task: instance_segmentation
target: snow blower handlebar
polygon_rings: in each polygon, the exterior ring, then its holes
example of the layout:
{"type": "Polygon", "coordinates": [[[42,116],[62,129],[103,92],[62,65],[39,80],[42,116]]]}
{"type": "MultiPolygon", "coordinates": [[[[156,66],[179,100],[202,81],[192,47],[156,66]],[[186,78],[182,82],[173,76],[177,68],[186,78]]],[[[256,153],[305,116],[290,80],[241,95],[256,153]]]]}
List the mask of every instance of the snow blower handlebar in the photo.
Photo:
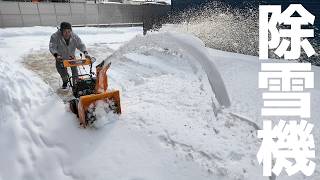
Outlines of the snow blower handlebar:
{"type": "Polygon", "coordinates": [[[64,67],[73,67],[87,65],[92,65],[93,61],[91,60],[94,59],[93,57],[91,58],[79,59],[63,60],[63,63],[64,67]]]}
{"type": "Polygon", "coordinates": [[[77,79],[84,76],[88,76],[92,77],[93,74],[94,76],[94,72],[92,72],[92,65],[95,61],[95,58],[93,57],[87,57],[83,59],[82,58],[78,59],[73,59],[63,60],[63,65],[65,68],[70,67],[76,67],[81,66],[88,65],[90,66],[90,70],[89,74],[82,74],[74,76],[70,76],[69,79],[70,85],[72,88],[73,84],[71,80],[73,79],[77,79]]]}

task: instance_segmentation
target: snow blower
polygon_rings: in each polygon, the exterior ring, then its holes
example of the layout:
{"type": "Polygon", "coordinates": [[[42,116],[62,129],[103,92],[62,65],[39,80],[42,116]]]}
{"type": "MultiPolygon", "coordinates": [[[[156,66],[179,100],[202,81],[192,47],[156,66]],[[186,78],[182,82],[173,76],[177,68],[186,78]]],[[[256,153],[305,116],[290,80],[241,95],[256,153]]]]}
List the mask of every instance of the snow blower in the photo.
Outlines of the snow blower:
{"type": "Polygon", "coordinates": [[[79,67],[90,66],[90,72],[82,75],[80,71],[78,76],[72,76],[68,78],[68,83],[72,89],[73,95],[75,98],[69,101],[70,110],[79,117],[80,126],[85,128],[93,124],[96,119],[94,112],[97,102],[102,102],[106,103],[105,110],[109,112],[112,111],[120,115],[121,111],[119,90],[112,91],[108,91],[108,82],[107,71],[110,67],[111,63],[105,65],[104,61],[96,66],[96,76],[92,69],[92,65],[95,60],[94,57],[82,59],[82,55],[80,59],[64,60],[63,63],[64,67],[79,67]]]}

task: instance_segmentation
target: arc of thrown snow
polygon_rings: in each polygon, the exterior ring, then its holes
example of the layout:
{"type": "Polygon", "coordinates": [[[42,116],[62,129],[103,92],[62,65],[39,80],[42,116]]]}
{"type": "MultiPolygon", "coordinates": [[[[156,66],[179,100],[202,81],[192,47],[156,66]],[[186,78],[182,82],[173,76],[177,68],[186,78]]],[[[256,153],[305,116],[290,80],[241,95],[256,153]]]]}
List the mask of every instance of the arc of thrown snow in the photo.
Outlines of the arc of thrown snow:
{"type": "Polygon", "coordinates": [[[176,43],[180,44],[182,48],[183,48],[188,52],[193,52],[192,54],[197,61],[198,61],[205,71],[207,75],[210,85],[220,105],[227,108],[231,106],[231,102],[230,101],[229,96],[222,78],[219,72],[214,63],[209,56],[208,53],[207,49],[203,47],[196,46],[189,41],[185,41],[182,37],[184,37],[183,35],[179,35],[168,33],[166,35],[170,36],[170,39],[175,40],[176,43]]]}
{"type": "MultiPolygon", "coordinates": [[[[188,54],[194,57],[193,59],[197,60],[204,70],[207,75],[211,88],[216,97],[217,100],[220,106],[226,108],[230,107],[231,103],[225,85],[221,76],[213,61],[211,59],[206,48],[200,43],[194,44],[195,40],[193,36],[174,33],[165,32],[165,33],[154,34],[146,36],[149,38],[141,37],[137,37],[128,42],[127,44],[121,47],[114,53],[105,60],[105,65],[112,61],[112,59],[116,59],[121,56],[127,52],[134,51],[136,46],[129,46],[132,44],[140,43],[142,42],[147,44],[145,45],[161,45],[170,46],[171,43],[172,48],[180,47],[178,49],[182,49],[188,52],[193,52],[188,54]],[[163,39],[162,35],[164,35],[165,39],[163,39]],[[174,44],[175,47],[172,46],[174,44]],[[190,41],[187,40],[190,39],[190,41]]],[[[199,38],[198,40],[202,42],[199,38]]]]}

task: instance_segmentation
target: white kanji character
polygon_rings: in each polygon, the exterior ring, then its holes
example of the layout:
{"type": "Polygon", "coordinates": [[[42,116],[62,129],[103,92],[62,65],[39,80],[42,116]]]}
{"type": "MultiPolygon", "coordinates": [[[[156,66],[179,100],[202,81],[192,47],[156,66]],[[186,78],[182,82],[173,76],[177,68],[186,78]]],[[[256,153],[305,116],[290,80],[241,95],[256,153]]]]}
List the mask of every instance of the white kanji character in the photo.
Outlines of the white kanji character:
{"type": "Polygon", "coordinates": [[[314,74],[311,70],[311,63],[261,63],[261,72],[259,72],[259,88],[269,88],[269,91],[288,92],[301,91],[305,88],[314,88],[314,74]]]}
{"type": "Polygon", "coordinates": [[[263,130],[258,130],[258,138],[264,139],[263,140],[257,156],[259,164],[263,163],[263,176],[271,176],[272,172],[278,176],[281,172],[284,167],[286,171],[289,176],[290,176],[300,171],[307,176],[311,176],[315,169],[315,163],[309,159],[315,158],[314,141],[312,133],[313,125],[304,120],[300,120],[300,124],[296,121],[291,121],[290,120],[288,124],[286,121],[280,120],[278,124],[272,129],[272,121],[263,121],[263,130]],[[272,168],[272,164],[273,160],[275,163],[272,168]]]}
{"type": "Polygon", "coordinates": [[[261,71],[263,71],[259,73],[259,88],[267,88],[271,92],[263,93],[264,106],[261,110],[261,114],[264,116],[299,116],[303,118],[310,118],[310,93],[306,92],[300,92],[307,88],[314,88],[314,74],[311,70],[311,63],[261,63],[261,71]]]}
{"type": "Polygon", "coordinates": [[[281,5],[263,5],[259,7],[259,55],[260,59],[268,59],[268,50],[277,48],[274,53],[281,57],[284,55],[284,59],[299,59],[301,52],[301,47],[303,48],[307,55],[309,57],[315,54],[315,51],[310,43],[307,39],[301,40],[303,38],[314,37],[314,29],[301,29],[301,25],[305,25],[314,24],[315,16],[309,12],[300,4],[291,4],[285,11],[281,13],[281,5]],[[278,31],[277,24],[291,25],[291,29],[279,29],[278,31]],[[300,17],[291,17],[295,12],[299,13],[300,17]],[[269,37],[268,35],[269,31],[271,35],[271,39],[272,40],[268,41],[269,37]],[[269,21],[269,13],[272,14],[269,21]],[[291,48],[289,51],[288,49],[291,44],[291,48]],[[290,38],[290,41],[284,38],[290,38]],[[282,41],[280,42],[281,38],[283,38],[282,41]]]}
{"type": "Polygon", "coordinates": [[[263,101],[264,99],[263,106],[264,106],[261,110],[261,115],[264,116],[299,116],[302,118],[310,118],[311,115],[310,110],[310,93],[263,93],[263,101]]]}

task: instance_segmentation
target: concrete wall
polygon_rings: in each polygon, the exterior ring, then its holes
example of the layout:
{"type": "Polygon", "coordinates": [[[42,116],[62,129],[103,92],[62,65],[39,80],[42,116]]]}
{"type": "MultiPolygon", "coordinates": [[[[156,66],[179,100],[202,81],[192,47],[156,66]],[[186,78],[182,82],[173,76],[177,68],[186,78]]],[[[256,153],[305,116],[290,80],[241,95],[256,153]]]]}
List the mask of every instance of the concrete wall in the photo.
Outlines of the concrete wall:
{"type": "Polygon", "coordinates": [[[144,16],[153,16],[153,14],[162,14],[166,13],[170,10],[170,6],[162,5],[156,5],[157,8],[152,7],[152,11],[147,10],[150,8],[139,5],[121,4],[97,4],[75,3],[45,3],[15,2],[10,2],[0,1],[0,27],[16,27],[39,26],[58,26],[62,21],[66,21],[70,22],[74,25],[104,24],[135,23],[142,23],[144,16]]]}

